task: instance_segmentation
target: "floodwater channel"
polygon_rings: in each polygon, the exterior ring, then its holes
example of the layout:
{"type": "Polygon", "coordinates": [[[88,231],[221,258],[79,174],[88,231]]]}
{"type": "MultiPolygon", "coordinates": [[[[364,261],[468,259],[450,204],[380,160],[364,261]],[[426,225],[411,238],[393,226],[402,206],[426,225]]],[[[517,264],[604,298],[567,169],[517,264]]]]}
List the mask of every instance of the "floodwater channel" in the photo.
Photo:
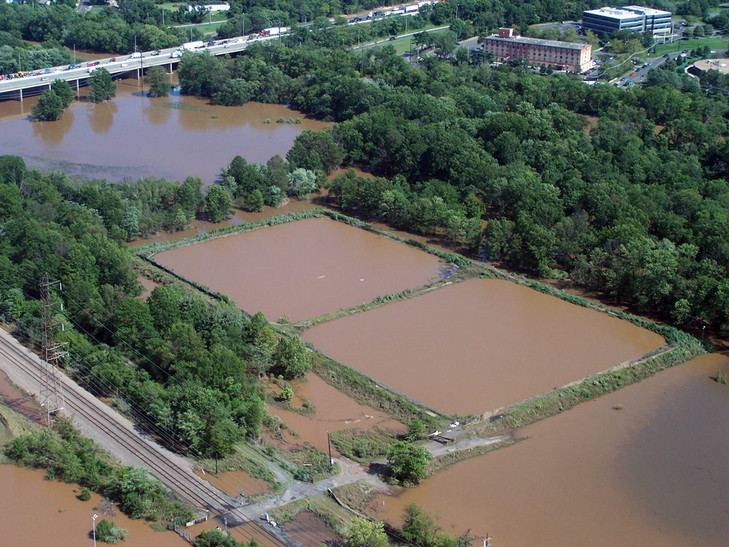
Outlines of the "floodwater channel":
{"type": "MultiPolygon", "coordinates": [[[[48,122],[32,122],[29,118],[32,106],[38,97],[22,101],[0,101],[0,149],[2,153],[22,156],[28,166],[52,170],[59,169],[69,174],[112,181],[133,180],[148,176],[180,181],[189,176],[200,177],[207,186],[218,178],[221,170],[238,154],[252,162],[264,163],[276,154],[285,156],[297,135],[305,129],[318,130],[332,125],[311,119],[282,105],[255,103],[248,103],[241,107],[211,106],[206,99],[181,95],[174,90],[169,97],[152,98],[144,95],[137,79],[117,80],[117,96],[112,100],[97,104],[74,100],[60,121],[48,122]],[[276,123],[279,118],[301,119],[302,123],[276,123]]],[[[82,95],[88,90],[82,87],[82,95]]]]}
{"type": "Polygon", "coordinates": [[[729,541],[729,475],[726,471],[726,457],[729,451],[729,386],[712,380],[717,371],[729,372],[729,358],[714,353],[700,358],[518,431],[527,439],[512,446],[453,466],[424,481],[420,486],[404,490],[398,497],[379,497],[369,506],[371,515],[400,525],[404,508],[413,500],[438,517],[438,523],[449,534],[462,534],[470,528],[476,538],[491,534],[495,545],[592,545],[725,546],[729,541]]]}
{"type": "Polygon", "coordinates": [[[478,414],[518,402],[640,356],[665,344],[663,338],[628,322],[563,301],[509,281],[485,279],[473,279],[445,287],[419,296],[318,325],[304,333],[303,338],[330,356],[438,410],[451,414],[478,414]]]}
{"type": "Polygon", "coordinates": [[[385,237],[329,219],[315,218],[282,224],[219,238],[159,253],[155,257],[156,261],[188,279],[194,280],[229,296],[243,309],[252,314],[262,310],[270,321],[286,317],[292,321],[298,321],[371,301],[377,296],[422,286],[440,277],[445,266],[434,256],[385,237]]]}
{"type": "Polygon", "coordinates": [[[302,414],[269,404],[269,413],[280,418],[287,426],[288,430],[283,430],[281,438],[271,440],[275,444],[290,450],[301,448],[302,445],[307,444],[326,452],[328,448],[327,441],[327,433],[345,429],[370,430],[376,427],[395,434],[401,434],[406,432],[405,426],[384,413],[371,407],[359,403],[330,385],[313,373],[307,373],[305,381],[295,380],[290,383],[295,392],[294,406],[301,407],[304,400],[312,401],[315,410],[310,414],[302,414]]]}
{"type": "Polygon", "coordinates": [[[120,527],[128,531],[128,535],[123,544],[128,547],[182,547],[189,544],[172,532],[155,532],[142,520],[132,520],[116,510],[114,517],[100,510],[101,497],[93,493],[90,500],[85,502],[78,500],[79,486],[53,481],[44,481],[44,472],[7,465],[0,465],[0,481],[4,494],[0,498],[0,511],[2,526],[2,544],[10,546],[37,546],[42,545],[65,546],[92,545],[92,516],[97,513],[100,519],[112,520],[120,527]]]}

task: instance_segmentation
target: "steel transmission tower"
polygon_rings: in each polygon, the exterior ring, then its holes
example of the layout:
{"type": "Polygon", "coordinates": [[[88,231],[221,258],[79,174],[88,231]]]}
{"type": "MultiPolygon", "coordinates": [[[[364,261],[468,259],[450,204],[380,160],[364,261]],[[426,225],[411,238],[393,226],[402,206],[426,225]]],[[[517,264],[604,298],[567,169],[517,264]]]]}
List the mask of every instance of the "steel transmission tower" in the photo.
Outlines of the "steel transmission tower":
{"type": "Polygon", "coordinates": [[[50,281],[47,272],[40,281],[40,289],[42,305],[42,323],[41,356],[43,360],[41,371],[40,389],[41,401],[41,420],[45,419],[46,424],[50,426],[54,415],[63,409],[64,401],[59,377],[58,366],[61,358],[66,352],[58,351],[66,344],[56,343],[54,336],[54,330],[58,325],[53,318],[55,306],[60,305],[60,311],[63,311],[62,305],[57,301],[51,301],[50,288],[56,285],[62,290],[61,281],[50,281]]]}

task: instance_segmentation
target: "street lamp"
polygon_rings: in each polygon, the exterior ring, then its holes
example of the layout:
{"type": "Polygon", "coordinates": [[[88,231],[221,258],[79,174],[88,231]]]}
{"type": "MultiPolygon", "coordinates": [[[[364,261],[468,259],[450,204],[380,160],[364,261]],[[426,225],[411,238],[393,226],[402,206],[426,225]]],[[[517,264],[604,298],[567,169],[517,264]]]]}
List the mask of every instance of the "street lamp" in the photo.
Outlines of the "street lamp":
{"type": "Polygon", "coordinates": [[[95,525],[95,521],[98,517],[97,513],[96,515],[95,513],[92,518],[93,534],[93,539],[94,547],[96,547],[96,540],[95,525]]]}

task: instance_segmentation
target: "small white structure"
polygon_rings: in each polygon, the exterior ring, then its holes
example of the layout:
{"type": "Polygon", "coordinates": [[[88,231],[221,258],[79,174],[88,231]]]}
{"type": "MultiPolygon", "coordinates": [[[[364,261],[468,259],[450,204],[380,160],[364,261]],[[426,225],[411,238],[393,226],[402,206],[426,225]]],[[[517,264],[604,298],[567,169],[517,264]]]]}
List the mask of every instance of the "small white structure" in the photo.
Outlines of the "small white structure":
{"type": "Polygon", "coordinates": [[[217,12],[224,12],[230,10],[230,5],[227,3],[212,3],[208,4],[187,4],[185,9],[189,12],[196,11],[202,11],[214,13],[217,12]]]}

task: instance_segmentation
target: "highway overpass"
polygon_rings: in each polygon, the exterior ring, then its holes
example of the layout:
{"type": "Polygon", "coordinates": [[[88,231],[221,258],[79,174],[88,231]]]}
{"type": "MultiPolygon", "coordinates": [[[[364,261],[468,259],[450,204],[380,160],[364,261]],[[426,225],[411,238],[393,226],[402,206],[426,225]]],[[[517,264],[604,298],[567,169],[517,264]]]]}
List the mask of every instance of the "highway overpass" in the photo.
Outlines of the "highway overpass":
{"type": "MultiPolygon", "coordinates": [[[[165,66],[170,73],[178,62],[183,51],[179,48],[169,48],[161,50],[142,52],[130,55],[121,55],[104,59],[34,71],[32,75],[10,79],[0,80],[0,100],[19,99],[32,95],[37,95],[50,88],[52,82],[59,79],[67,80],[78,91],[80,87],[85,85],[93,70],[102,67],[109,71],[113,78],[135,72],[138,79],[143,70],[153,66],[165,66]]],[[[213,55],[223,55],[236,53],[245,49],[249,44],[259,41],[275,40],[279,36],[270,36],[264,37],[254,34],[209,42],[205,42],[203,46],[189,50],[194,53],[207,53],[213,55]]]]}

